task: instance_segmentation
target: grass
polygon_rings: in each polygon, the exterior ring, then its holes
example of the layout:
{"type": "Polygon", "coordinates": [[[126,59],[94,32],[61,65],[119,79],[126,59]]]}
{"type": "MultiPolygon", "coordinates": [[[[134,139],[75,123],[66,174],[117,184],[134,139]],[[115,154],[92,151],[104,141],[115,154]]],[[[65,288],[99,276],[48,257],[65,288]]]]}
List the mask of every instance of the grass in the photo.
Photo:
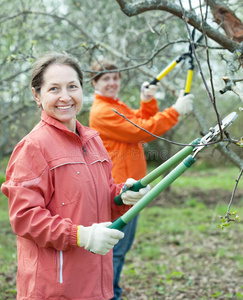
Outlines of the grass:
{"type": "MultiPolygon", "coordinates": [[[[196,168],[189,170],[174,182],[174,186],[177,188],[183,188],[184,186],[189,187],[195,188],[195,187],[199,188],[203,190],[211,189],[215,189],[219,188],[225,190],[233,190],[235,183],[235,181],[238,177],[240,170],[234,166],[230,168],[209,169],[205,170],[197,171],[196,168]]],[[[239,183],[239,188],[243,189],[243,182],[242,179],[239,183]]]]}
{"type": "MultiPolygon", "coordinates": [[[[213,168],[206,168],[198,169],[196,163],[190,168],[182,175],[172,184],[174,188],[180,189],[184,187],[189,188],[199,188],[203,190],[214,189],[219,188],[225,190],[231,190],[234,188],[235,182],[239,175],[240,171],[237,167],[233,166],[229,167],[213,168]]],[[[156,185],[163,177],[159,177],[153,181],[152,185],[156,185]]],[[[239,183],[239,188],[243,189],[243,179],[239,183]]],[[[153,167],[149,166],[148,170],[151,171],[153,167]]]]}
{"type": "MultiPolygon", "coordinates": [[[[151,300],[166,299],[243,299],[243,257],[242,252],[243,224],[231,222],[229,227],[223,230],[219,229],[221,222],[220,216],[224,216],[227,210],[229,202],[239,171],[235,166],[230,168],[208,169],[197,170],[192,168],[176,180],[171,186],[169,191],[162,193],[158,199],[140,213],[136,237],[131,250],[126,257],[126,263],[123,270],[121,281],[124,293],[124,299],[147,299],[151,300]]],[[[231,211],[237,210],[238,214],[243,218],[243,184],[241,179],[238,185],[231,211]]]]}
{"type": "Polygon", "coordinates": [[[9,222],[8,213],[8,203],[7,199],[4,195],[0,193],[0,299],[10,299],[8,300],[16,299],[15,277],[17,270],[16,259],[17,261],[16,244],[16,237],[13,233],[9,222]]]}
{"type": "MultiPolygon", "coordinates": [[[[239,172],[236,167],[215,169],[198,169],[194,167],[189,170],[174,182],[169,189],[162,194],[140,213],[136,235],[132,248],[127,255],[120,282],[124,292],[122,297],[126,300],[136,299],[159,300],[195,299],[200,300],[207,299],[243,299],[243,256],[242,252],[243,230],[243,223],[231,222],[229,227],[222,230],[217,227],[222,222],[218,215],[225,216],[234,185],[239,172]]],[[[6,197],[0,193],[0,299],[7,300],[12,300],[16,298],[15,282],[16,270],[16,238],[11,229],[8,219],[8,205],[6,197]]],[[[232,207],[243,220],[243,186],[240,180],[232,207]]]]}
{"type": "MultiPolygon", "coordinates": [[[[164,208],[155,206],[144,209],[140,214],[136,236],[132,249],[127,255],[121,282],[124,290],[125,299],[163,299],[243,299],[243,265],[242,250],[243,224],[235,223],[225,230],[221,231],[218,227],[220,220],[217,215],[225,213],[228,205],[218,205],[209,208],[200,204],[192,207],[186,203],[179,207],[164,208]]],[[[243,216],[243,207],[237,207],[238,213],[243,216]]]]}
{"type": "MultiPolygon", "coordinates": [[[[11,300],[16,299],[16,281],[17,263],[16,240],[16,236],[12,231],[11,226],[9,221],[8,210],[8,199],[0,192],[0,299],[5,300],[11,300]]],[[[6,157],[0,161],[0,187],[5,180],[5,171],[9,158],[10,157],[6,157]]]]}

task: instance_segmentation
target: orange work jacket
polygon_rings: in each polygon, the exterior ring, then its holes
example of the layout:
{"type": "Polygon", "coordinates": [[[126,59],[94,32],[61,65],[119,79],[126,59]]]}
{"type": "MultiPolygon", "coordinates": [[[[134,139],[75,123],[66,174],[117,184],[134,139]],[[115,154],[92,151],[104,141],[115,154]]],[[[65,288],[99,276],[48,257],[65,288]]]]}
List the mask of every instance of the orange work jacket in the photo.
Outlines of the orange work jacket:
{"type": "Polygon", "coordinates": [[[143,144],[151,141],[155,138],[132,124],[114,112],[112,108],[123,114],[130,120],[141,127],[156,135],[162,135],[177,123],[179,114],[173,107],[166,109],[162,112],[159,112],[156,99],[154,99],[148,103],[141,102],[140,108],[136,110],[130,108],[118,99],[107,98],[95,92],[95,98],[90,113],[90,127],[98,131],[106,149],[107,149],[113,163],[112,175],[116,183],[125,182],[128,177],[138,180],[146,175],[146,161],[143,148],[143,144]]]}

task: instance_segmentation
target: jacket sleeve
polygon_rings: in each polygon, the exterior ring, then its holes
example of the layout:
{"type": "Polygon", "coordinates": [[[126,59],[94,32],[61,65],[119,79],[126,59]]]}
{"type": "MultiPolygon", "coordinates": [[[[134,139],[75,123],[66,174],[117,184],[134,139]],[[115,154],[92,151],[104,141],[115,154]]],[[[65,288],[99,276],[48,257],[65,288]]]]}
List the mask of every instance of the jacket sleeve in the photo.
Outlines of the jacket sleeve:
{"type": "Polygon", "coordinates": [[[129,143],[137,143],[141,141],[148,142],[155,138],[139,128],[135,126],[113,111],[112,112],[112,108],[114,108],[119,112],[123,114],[131,121],[140,127],[156,135],[162,135],[174,126],[178,122],[178,118],[179,114],[175,109],[171,107],[166,109],[162,112],[158,112],[152,116],[148,118],[140,117],[138,111],[130,109],[125,109],[125,114],[122,106],[109,105],[104,103],[102,107],[92,112],[91,113],[90,121],[91,127],[100,132],[102,139],[112,139],[120,142],[129,143]]]}
{"type": "Polygon", "coordinates": [[[47,208],[49,201],[54,190],[48,166],[43,156],[38,148],[34,145],[25,141],[16,147],[10,159],[6,174],[6,181],[2,186],[2,191],[9,199],[9,212],[10,222],[14,233],[22,237],[35,241],[41,247],[52,247],[61,250],[65,250],[72,246],[77,245],[77,226],[73,224],[70,219],[64,219],[57,215],[53,216],[47,208]]]}
{"type": "Polygon", "coordinates": [[[149,119],[150,117],[155,115],[159,110],[156,99],[154,97],[150,102],[146,103],[141,101],[140,104],[140,108],[138,110],[134,110],[135,114],[137,118],[149,119]]]}
{"type": "Polygon", "coordinates": [[[115,196],[119,195],[121,190],[124,185],[124,183],[119,184],[115,184],[114,181],[114,180],[110,174],[110,178],[111,196],[111,211],[112,209],[111,220],[113,221],[120,217],[121,216],[133,206],[129,205],[126,205],[124,204],[120,206],[116,205],[114,201],[115,196]]]}

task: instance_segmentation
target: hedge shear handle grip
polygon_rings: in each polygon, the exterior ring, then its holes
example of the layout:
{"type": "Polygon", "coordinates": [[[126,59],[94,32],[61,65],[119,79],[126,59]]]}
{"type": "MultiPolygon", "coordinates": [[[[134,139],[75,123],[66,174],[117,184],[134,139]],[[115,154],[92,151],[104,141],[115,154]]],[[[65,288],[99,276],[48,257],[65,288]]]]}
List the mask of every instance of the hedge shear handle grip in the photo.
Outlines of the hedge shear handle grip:
{"type": "Polygon", "coordinates": [[[179,63],[183,58],[184,60],[184,54],[179,57],[180,58],[175,59],[168,64],[153,80],[148,84],[150,85],[155,85],[165,76],[179,63]]]}
{"type": "Polygon", "coordinates": [[[141,178],[140,180],[134,183],[132,187],[130,187],[130,188],[125,185],[123,187],[121,193],[114,198],[115,203],[119,206],[120,206],[123,204],[122,197],[121,199],[122,194],[128,190],[134,191],[137,192],[142,188],[147,187],[145,186],[141,183],[141,178]]]}
{"type": "Polygon", "coordinates": [[[122,193],[123,193],[128,190],[136,191],[136,192],[145,187],[172,167],[177,164],[183,159],[192,153],[193,149],[199,144],[200,140],[201,139],[196,139],[189,145],[185,147],[171,157],[144,177],[139,180],[135,182],[133,186],[129,188],[124,185],[123,189],[122,189],[121,193],[114,198],[115,203],[119,206],[123,204],[123,202],[121,198],[122,193]]]}
{"type": "Polygon", "coordinates": [[[191,87],[193,76],[193,69],[188,69],[187,73],[187,77],[185,86],[184,95],[190,94],[191,87]]]}
{"type": "Polygon", "coordinates": [[[155,78],[148,84],[151,85],[155,85],[160,81],[156,78],[155,78]]]}

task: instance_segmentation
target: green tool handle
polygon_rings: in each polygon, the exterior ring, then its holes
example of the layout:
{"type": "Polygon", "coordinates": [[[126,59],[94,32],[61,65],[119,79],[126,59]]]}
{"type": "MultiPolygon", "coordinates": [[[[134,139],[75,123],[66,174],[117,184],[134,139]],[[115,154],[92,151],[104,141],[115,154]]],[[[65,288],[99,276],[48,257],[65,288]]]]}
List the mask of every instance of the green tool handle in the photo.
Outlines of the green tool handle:
{"type": "Polygon", "coordinates": [[[113,223],[108,227],[112,229],[116,229],[120,230],[131,220],[144,208],[151,202],[163,191],[173,182],[189,168],[190,168],[195,161],[195,157],[194,159],[192,155],[190,155],[186,158],[174,169],[165,177],[150,191],[132,207],[122,216],[113,222],[113,223]]]}
{"type": "Polygon", "coordinates": [[[146,187],[146,185],[144,185],[140,182],[142,181],[140,180],[136,182],[135,182],[133,186],[129,188],[126,187],[126,185],[124,185],[122,192],[114,198],[115,203],[119,206],[121,206],[123,203],[121,196],[125,191],[129,190],[137,192],[138,191],[142,188],[146,187]]]}
{"type": "Polygon", "coordinates": [[[128,190],[137,191],[140,189],[145,187],[154,180],[172,167],[174,166],[185,158],[190,154],[192,153],[193,149],[200,141],[200,139],[195,139],[191,144],[191,145],[185,147],[173,156],[158,167],[143,178],[138,181],[130,188],[126,188],[118,195],[114,198],[115,203],[119,206],[123,204],[123,202],[121,198],[122,192],[123,193],[128,190]]]}
{"type": "Polygon", "coordinates": [[[199,138],[195,140],[191,143],[191,144],[185,147],[169,159],[152,171],[143,178],[141,180],[142,185],[145,186],[149,184],[150,183],[174,166],[180,162],[190,154],[191,154],[195,146],[198,145],[201,139],[199,138]]]}

